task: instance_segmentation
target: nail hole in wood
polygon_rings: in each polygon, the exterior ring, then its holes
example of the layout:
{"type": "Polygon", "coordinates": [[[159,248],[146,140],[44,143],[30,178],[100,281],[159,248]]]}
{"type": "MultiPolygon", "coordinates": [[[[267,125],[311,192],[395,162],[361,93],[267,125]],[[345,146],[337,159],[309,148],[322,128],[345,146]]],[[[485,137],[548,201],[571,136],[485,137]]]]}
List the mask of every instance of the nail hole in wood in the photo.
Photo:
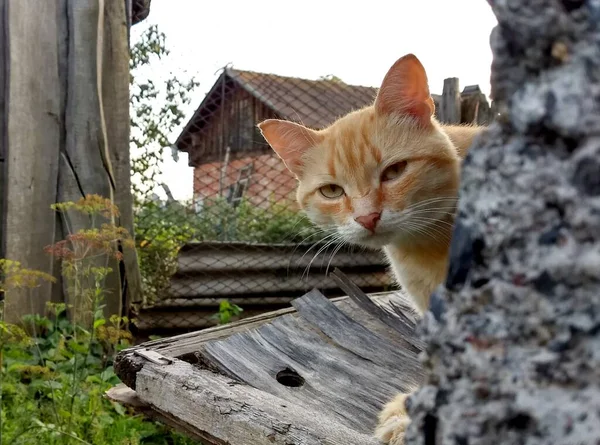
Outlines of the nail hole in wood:
{"type": "Polygon", "coordinates": [[[304,379],[295,371],[287,368],[277,373],[276,380],[281,384],[288,387],[301,387],[304,383],[304,379]]]}

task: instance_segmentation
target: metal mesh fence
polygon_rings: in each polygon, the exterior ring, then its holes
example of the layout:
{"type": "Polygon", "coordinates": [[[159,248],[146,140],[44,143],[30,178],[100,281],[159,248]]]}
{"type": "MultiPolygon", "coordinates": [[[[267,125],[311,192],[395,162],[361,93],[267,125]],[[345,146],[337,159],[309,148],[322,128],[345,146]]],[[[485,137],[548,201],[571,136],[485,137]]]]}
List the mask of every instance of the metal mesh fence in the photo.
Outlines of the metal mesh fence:
{"type": "Polygon", "coordinates": [[[323,244],[313,227],[299,211],[295,201],[296,180],[270,148],[259,132],[257,124],[266,118],[279,118],[297,121],[314,128],[324,127],[349,111],[372,103],[377,91],[372,88],[348,85],[334,78],[326,78],[316,81],[243,71],[226,68],[188,122],[175,144],[179,151],[187,152],[190,166],[194,170],[193,199],[185,204],[173,199],[146,201],[136,209],[136,235],[145,288],[144,300],[135,313],[138,329],[159,333],[164,330],[190,330],[203,328],[239,316],[248,316],[289,306],[291,300],[316,287],[329,296],[342,295],[341,291],[325,272],[338,266],[366,291],[383,291],[391,286],[382,254],[323,244]],[[244,309],[239,315],[236,307],[244,309]]]}
{"type": "MultiPolygon", "coordinates": [[[[248,316],[289,306],[291,300],[316,287],[330,297],[344,294],[326,274],[337,266],[366,292],[391,290],[393,286],[382,253],[359,250],[321,242],[322,237],[300,212],[295,201],[296,180],[266,143],[257,127],[258,123],[270,117],[291,120],[316,129],[325,127],[344,114],[372,103],[377,92],[375,88],[349,85],[332,76],[315,81],[225,68],[176,140],[175,149],[188,154],[189,164],[194,171],[193,199],[186,203],[177,202],[167,193],[167,200],[146,201],[136,209],[136,235],[145,288],[144,299],[136,314],[138,329],[151,332],[200,329],[240,316],[248,316]]],[[[459,96],[432,95],[438,111],[445,100],[462,104],[455,122],[483,123],[492,116],[487,100],[477,86],[467,86],[459,96]]],[[[457,91],[459,79],[449,79],[443,90],[457,91]],[[445,88],[450,82],[455,88],[445,88]]]]}

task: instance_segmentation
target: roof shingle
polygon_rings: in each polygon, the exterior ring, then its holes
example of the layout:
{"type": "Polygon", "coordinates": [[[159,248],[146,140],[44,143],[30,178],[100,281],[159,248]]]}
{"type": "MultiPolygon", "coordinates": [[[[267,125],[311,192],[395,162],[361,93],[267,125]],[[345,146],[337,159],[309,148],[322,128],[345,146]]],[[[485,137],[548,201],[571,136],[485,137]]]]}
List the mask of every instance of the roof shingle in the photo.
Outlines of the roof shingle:
{"type": "Polygon", "coordinates": [[[227,69],[227,74],[250,93],[264,102],[285,119],[300,122],[309,127],[318,129],[327,126],[340,117],[355,109],[359,109],[372,103],[377,93],[377,89],[370,87],[350,85],[338,80],[325,79],[321,80],[310,80],[241,70],[227,69]]]}

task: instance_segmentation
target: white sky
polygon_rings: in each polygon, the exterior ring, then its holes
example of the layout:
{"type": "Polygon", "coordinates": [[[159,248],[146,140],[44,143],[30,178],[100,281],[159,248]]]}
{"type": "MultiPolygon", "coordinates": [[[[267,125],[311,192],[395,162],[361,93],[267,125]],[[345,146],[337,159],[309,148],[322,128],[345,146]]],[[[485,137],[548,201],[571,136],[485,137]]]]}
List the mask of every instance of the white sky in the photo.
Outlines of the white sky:
{"type": "MultiPolygon", "coordinates": [[[[347,83],[377,87],[394,61],[408,52],[414,53],[427,69],[431,93],[441,93],[444,77],[459,77],[461,87],[477,83],[489,95],[490,66],[492,59],[488,36],[497,22],[485,0],[372,0],[365,1],[339,0],[305,0],[298,2],[275,0],[152,0],[149,18],[132,28],[132,41],[149,25],[156,23],[167,38],[166,44],[171,53],[162,66],[156,68],[157,79],[171,72],[195,76],[200,83],[189,112],[189,118],[218,77],[217,71],[227,64],[242,69],[315,79],[323,75],[334,74],[347,83]]],[[[170,150],[165,150],[164,180],[170,187],[176,199],[190,199],[192,194],[192,170],[188,165],[185,153],[176,164],[171,158],[170,150]]],[[[171,137],[173,143],[181,129],[177,129],[171,137]]]]}

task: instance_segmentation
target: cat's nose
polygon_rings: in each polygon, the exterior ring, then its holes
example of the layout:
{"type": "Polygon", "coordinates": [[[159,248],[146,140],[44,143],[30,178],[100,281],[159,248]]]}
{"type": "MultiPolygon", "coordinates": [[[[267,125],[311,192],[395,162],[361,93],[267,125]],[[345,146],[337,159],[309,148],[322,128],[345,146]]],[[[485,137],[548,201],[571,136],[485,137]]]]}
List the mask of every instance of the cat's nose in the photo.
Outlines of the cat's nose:
{"type": "Polygon", "coordinates": [[[380,219],[381,214],[379,212],[375,212],[370,214],[361,216],[355,218],[354,220],[370,231],[373,233],[377,224],[380,219]]]}

